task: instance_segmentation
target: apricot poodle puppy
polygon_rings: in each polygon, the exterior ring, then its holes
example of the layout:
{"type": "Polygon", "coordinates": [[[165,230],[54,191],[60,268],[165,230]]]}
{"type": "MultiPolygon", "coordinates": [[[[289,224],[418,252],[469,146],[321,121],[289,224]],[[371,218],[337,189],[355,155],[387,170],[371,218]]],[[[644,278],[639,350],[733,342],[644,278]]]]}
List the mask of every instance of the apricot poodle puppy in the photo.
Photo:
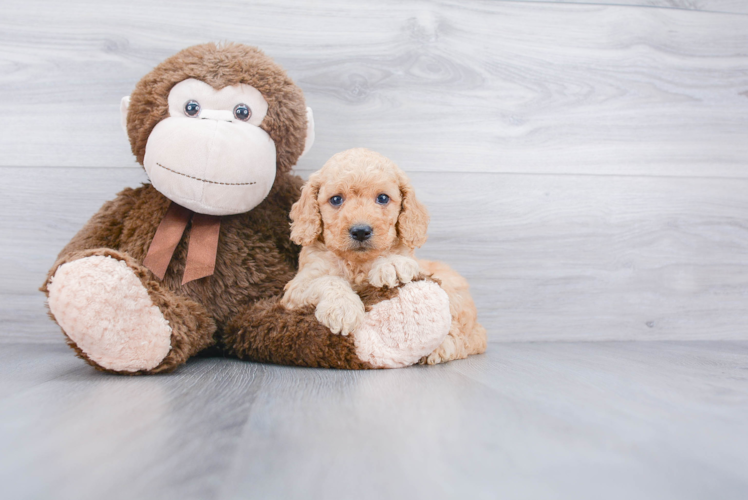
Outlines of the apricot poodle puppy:
{"type": "Polygon", "coordinates": [[[359,147],[336,154],[318,171],[312,174],[302,190],[301,197],[291,209],[291,240],[303,246],[299,261],[299,273],[286,286],[282,304],[290,309],[308,305],[316,305],[316,318],[333,332],[345,335],[354,331],[365,315],[364,305],[355,290],[367,283],[376,287],[394,287],[401,283],[407,283],[422,274],[435,277],[449,296],[452,322],[449,334],[439,348],[420,362],[434,364],[484,352],[486,348],[486,331],[477,321],[476,307],[470,295],[467,281],[444,263],[414,259],[414,249],[426,242],[429,217],[427,210],[417,199],[407,176],[394,162],[375,152],[359,147]]]}

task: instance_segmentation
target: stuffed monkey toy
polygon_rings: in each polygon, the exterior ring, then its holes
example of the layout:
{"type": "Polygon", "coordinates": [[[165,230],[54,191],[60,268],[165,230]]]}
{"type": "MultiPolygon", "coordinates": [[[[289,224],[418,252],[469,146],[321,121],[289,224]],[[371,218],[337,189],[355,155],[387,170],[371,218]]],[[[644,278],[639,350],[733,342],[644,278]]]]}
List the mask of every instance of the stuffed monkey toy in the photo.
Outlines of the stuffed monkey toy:
{"type": "Polygon", "coordinates": [[[41,289],[47,296],[50,313],[79,357],[101,371],[126,374],[151,374],[171,371],[206,349],[245,360],[300,366],[357,369],[408,366],[434,350],[446,336],[451,323],[447,296],[436,283],[425,278],[394,289],[368,289],[360,292],[368,313],[363,324],[349,336],[334,334],[316,320],[313,306],[289,311],[278,303],[285,285],[296,273],[299,247],[290,241],[289,209],[300,196],[301,179],[289,172],[313,141],[313,122],[302,93],[282,69],[258,49],[243,44],[208,44],[187,48],[158,65],[138,83],[131,96],[122,101],[123,120],[135,158],[144,168],[151,182],[134,189],[125,189],[101,208],[61,251],[41,289]]]}

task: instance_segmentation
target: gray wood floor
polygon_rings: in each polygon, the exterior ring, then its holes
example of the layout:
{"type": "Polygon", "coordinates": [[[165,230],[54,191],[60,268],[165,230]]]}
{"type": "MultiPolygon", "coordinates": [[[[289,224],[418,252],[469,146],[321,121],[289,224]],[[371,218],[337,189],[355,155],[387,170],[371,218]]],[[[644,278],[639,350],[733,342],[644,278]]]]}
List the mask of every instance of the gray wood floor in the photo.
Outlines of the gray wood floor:
{"type": "Polygon", "coordinates": [[[75,360],[63,345],[0,344],[0,480],[4,498],[114,499],[355,498],[403,498],[736,499],[746,499],[748,487],[748,342],[668,342],[514,343],[490,344],[488,354],[432,368],[416,367],[394,371],[348,372],[268,366],[222,359],[195,359],[175,375],[146,378],[127,378],[103,375],[75,360]]]}
{"type": "Polygon", "coordinates": [[[740,0],[409,1],[280,1],[3,0],[0,5],[0,498],[267,498],[748,499],[748,51],[748,2],[740,0]],[[430,238],[419,256],[447,261],[468,278],[490,341],[488,354],[439,367],[357,373],[266,366],[215,358],[194,360],[172,376],[123,378],[98,374],[74,357],[47,316],[38,287],[58,251],[102,203],[124,187],[146,182],[119,127],[119,101],[152,66],[187,45],[222,39],[258,45],[287,68],[316,112],[317,143],[296,169],[304,177],[341,149],[366,146],[390,156],[410,174],[417,192],[433,214],[430,238]]]}

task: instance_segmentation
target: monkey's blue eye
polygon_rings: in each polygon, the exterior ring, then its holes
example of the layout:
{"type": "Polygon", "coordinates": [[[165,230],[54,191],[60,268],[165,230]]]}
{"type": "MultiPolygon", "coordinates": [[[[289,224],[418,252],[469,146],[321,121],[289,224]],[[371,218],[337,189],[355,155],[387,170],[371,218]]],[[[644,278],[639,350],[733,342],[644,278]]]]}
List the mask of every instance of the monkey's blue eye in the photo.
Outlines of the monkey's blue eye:
{"type": "Polygon", "coordinates": [[[390,197],[388,195],[384,194],[379,194],[377,197],[376,202],[381,205],[385,205],[390,201],[390,197]]]}
{"type": "Polygon", "coordinates": [[[329,203],[333,206],[337,207],[343,204],[343,197],[339,195],[335,195],[329,199],[329,203]]]}
{"type": "Polygon", "coordinates": [[[249,120],[252,115],[251,109],[245,104],[242,103],[235,106],[234,111],[234,115],[238,120],[245,121],[249,120]]]}
{"type": "Polygon", "coordinates": [[[184,109],[187,116],[192,117],[197,117],[200,110],[200,106],[198,102],[193,100],[189,100],[185,105],[184,109]]]}

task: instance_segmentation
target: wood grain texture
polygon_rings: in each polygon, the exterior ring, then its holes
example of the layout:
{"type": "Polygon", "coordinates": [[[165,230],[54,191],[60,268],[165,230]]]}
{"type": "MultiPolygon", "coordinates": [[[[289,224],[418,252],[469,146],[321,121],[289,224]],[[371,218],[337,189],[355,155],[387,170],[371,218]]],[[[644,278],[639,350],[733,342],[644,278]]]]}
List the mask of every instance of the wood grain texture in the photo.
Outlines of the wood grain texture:
{"type": "Polygon", "coordinates": [[[116,499],[362,498],[445,498],[670,499],[744,499],[748,494],[748,364],[748,342],[593,343],[490,344],[488,354],[440,366],[363,373],[268,366],[218,359],[195,359],[174,375],[140,378],[102,375],[72,357],[66,346],[0,345],[4,373],[13,372],[15,390],[0,397],[0,447],[13,452],[0,454],[0,478],[6,498],[116,499]]]}
{"type": "MultiPolygon", "coordinates": [[[[410,175],[419,197],[430,209],[432,220],[427,244],[418,252],[419,257],[447,261],[470,281],[481,319],[493,341],[564,340],[748,339],[748,226],[744,217],[748,212],[748,180],[600,176],[425,173],[415,172],[410,175]]],[[[57,253],[99,206],[128,184],[134,186],[145,179],[142,169],[5,168],[6,179],[14,180],[0,185],[0,226],[5,228],[0,248],[2,338],[6,340],[31,339],[56,342],[60,332],[44,315],[43,297],[37,290],[57,253]]]]}
{"type": "Polygon", "coordinates": [[[743,0],[509,0],[507,1],[534,2],[539,2],[546,3],[553,2],[564,3],[609,5],[638,7],[649,7],[671,9],[696,10],[694,11],[740,14],[748,14],[748,4],[743,0]]]}
{"type": "Polygon", "coordinates": [[[431,237],[418,256],[449,262],[470,281],[482,321],[492,339],[517,340],[748,339],[748,228],[744,216],[748,211],[745,181],[622,177],[497,175],[415,174],[411,177],[432,213],[431,237]]]}
{"type": "MultiPolygon", "coordinates": [[[[0,456],[4,495],[20,498],[112,498],[212,498],[224,470],[230,466],[235,446],[255,394],[262,386],[263,367],[246,363],[217,360],[193,364],[178,377],[127,378],[95,373],[78,360],[76,370],[60,371],[58,376],[0,400],[0,441],[3,450],[14,450],[0,456]]],[[[23,344],[16,346],[3,345],[1,349],[13,352],[14,364],[24,366],[17,359],[41,363],[54,351],[58,366],[61,358],[71,360],[68,346],[23,344]]],[[[24,371],[27,377],[38,378],[38,365],[24,371]]]]}
{"type": "Polygon", "coordinates": [[[4,339],[22,339],[33,342],[57,340],[60,335],[58,328],[47,318],[43,295],[38,291],[57,255],[72,237],[101,206],[127,186],[134,187],[148,180],[142,168],[110,169],[83,168],[79,169],[0,168],[3,178],[0,188],[0,283],[0,328],[4,339]]]}
{"type": "Polygon", "coordinates": [[[31,1],[5,1],[0,26],[0,102],[4,118],[0,123],[0,166],[132,167],[133,159],[119,126],[118,102],[152,66],[184,47],[209,40],[232,40],[261,46],[289,70],[316,111],[319,140],[301,167],[317,168],[336,151],[363,145],[408,162],[415,171],[448,171],[678,175],[748,177],[748,53],[748,16],[680,10],[564,3],[416,1],[314,2],[211,2],[209,17],[202,2],[98,1],[31,1]]]}

